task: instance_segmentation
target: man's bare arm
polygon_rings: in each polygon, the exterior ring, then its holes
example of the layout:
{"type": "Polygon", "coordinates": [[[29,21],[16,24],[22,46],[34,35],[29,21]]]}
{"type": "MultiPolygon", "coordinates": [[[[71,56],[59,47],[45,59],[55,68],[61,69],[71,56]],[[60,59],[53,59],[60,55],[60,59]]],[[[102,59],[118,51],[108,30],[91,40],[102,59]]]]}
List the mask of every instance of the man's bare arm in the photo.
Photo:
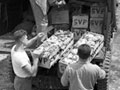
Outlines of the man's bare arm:
{"type": "Polygon", "coordinates": [[[32,66],[29,64],[26,65],[22,68],[31,76],[36,76],[38,65],[38,57],[37,59],[36,55],[32,55],[33,57],[33,65],[32,66]]]}
{"type": "Polygon", "coordinates": [[[39,39],[44,36],[44,33],[38,33],[37,35],[28,41],[26,47],[30,47],[34,42],[35,44],[35,40],[36,42],[38,38],[39,39]]]}

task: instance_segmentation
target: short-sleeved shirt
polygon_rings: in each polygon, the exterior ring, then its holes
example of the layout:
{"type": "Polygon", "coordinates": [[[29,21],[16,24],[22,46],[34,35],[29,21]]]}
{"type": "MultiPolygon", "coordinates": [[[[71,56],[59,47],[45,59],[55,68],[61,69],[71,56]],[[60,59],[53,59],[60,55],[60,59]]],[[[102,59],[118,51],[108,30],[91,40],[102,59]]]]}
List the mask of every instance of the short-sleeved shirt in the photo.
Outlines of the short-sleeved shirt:
{"type": "Polygon", "coordinates": [[[23,78],[30,77],[29,73],[26,72],[23,68],[24,66],[29,65],[30,65],[30,61],[25,51],[24,50],[22,51],[15,51],[15,44],[11,50],[11,57],[13,69],[15,74],[19,77],[23,78]]]}
{"type": "Polygon", "coordinates": [[[88,63],[83,63],[77,62],[79,63],[75,63],[71,65],[67,66],[67,67],[61,79],[61,81],[62,85],[66,86],[69,85],[69,90],[81,90],[77,88],[82,86],[80,85],[79,84],[77,79],[79,79],[84,87],[89,90],[93,90],[95,84],[97,80],[97,79],[101,79],[105,78],[105,74],[106,75],[104,70],[103,70],[98,66],[94,64],[88,63]],[[76,79],[77,75],[76,77],[76,70],[79,78],[76,79]]]}

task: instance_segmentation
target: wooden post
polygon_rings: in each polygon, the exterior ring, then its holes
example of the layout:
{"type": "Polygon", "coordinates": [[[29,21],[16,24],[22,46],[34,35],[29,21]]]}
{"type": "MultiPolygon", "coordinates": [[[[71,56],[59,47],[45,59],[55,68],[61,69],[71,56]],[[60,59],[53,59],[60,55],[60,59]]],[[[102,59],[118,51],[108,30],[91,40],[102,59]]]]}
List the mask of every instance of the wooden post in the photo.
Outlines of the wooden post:
{"type": "Polygon", "coordinates": [[[111,28],[112,30],[111,25],[111,12],[108,12],[108,14],[107,18],[108,16],[107,21],[106,34],[107,35],[106,38],[106,46],[107,48],[105,49],[110,50],[111,50],[110,44],[111,36],[111,28]]]}

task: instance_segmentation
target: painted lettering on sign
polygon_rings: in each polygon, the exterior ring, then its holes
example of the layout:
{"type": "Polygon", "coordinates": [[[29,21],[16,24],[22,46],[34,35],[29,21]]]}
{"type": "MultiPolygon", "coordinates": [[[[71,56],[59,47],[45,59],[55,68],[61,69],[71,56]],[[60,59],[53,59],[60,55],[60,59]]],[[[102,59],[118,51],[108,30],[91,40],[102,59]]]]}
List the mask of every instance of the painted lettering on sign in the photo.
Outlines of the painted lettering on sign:
{"type": "Polygon", "coordinates": [[[74,21],[74,25],[83,25],[88,22],[87,21],[87,20],[84,19],[82,20],[75,19],[74,21]]]}
{"type": "Polygon", "coordinates": [[[91,18],[90,21],[90,29],[92,32],[101,33],[102,31],[103,22],[103,18],[91,18]]]}
{"type": "Polygon", "coordinates": [[[81,31],[78,29],[74,29],[74,36],[75,40],[79,39],[81,36],[81,31]]]}
{"type": "Polygon", "coordinates": [[[73,20],[72,25],[73,28],[88,28],[88,16],[73,16],[73,20]]]}
{"type": "Polygon", "coordinates": [[[102,26],[103,22],[102,20],[91,20],[90,22],[92,26],[102,26]]]}
{"type": "Polygon", "coordinates": [[[104,17],[105,9],[105,7],[101,7],[93,6],[91,8],[91,17],[104,17]]]}

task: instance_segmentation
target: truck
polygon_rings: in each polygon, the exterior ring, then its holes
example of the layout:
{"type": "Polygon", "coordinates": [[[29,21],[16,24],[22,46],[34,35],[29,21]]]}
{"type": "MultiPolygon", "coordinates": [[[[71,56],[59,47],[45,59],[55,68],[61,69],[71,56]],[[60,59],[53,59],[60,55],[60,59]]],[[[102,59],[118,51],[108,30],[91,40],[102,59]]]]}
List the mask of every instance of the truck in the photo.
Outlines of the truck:
{"type": "MultiPolygon", "coordinates": [[[[91,32],[99,33],[103,35],[104,37],[104,45],[101,51],[102,52],[100,56],[98,55],[94,58],[92,59],[91,63],[97,64],[99,66],[104,68],[107,74],[105,79],[100,80],[99,79],[95,85],[94,90],[109,90],[109,75],[111,60],[111,46],[110,41],[111,43],[111,38],[113,37],[113,33],[116,28],[116,18],[115,14],[116,6],[116,0],[48,0],[47,3],[50,3],[45,7],[50,8],[44,12],[45,8],[39,6],[39,1],[41,0],[30,0],[26,2],[25,0],[20,1],[18,1],[22,3],[19,3],[14,0],[13,1],[7,0],[0,0],[0,1],[3,5],[5,4],[10,11],[10,8],[8,8],[9,7],[16,4],[17,2],[19,13],[21,16],[21,6],[22,8],[22,9],[27,5],[31,6],[34,18],[34,22],[36,27],[36,33],[38,33],[42,31],[46,33],[48,36],[48,38],[53,35],[53,33],[60,29],[66,30],[70,29],[69,30],[74,33],[75,37],[75,41],[76,41],[81,37],[81,33],[80,30],[82,31],[86,30],[89,31],[94,30],[91,32]],[[47,28],[48,31],[45,31],[45,28],[47,28]],[[46,22],[47,24],[47,26],[43,26],[45,25],[46,22]],[[65,2],[61,3],[59,3],[63,1],[65,2]],[[51,26],[54,28],[49,28],[51,26]],[[38,1],[37,5],[36,2],[36,1],[38,1]],[[43,11],[42,8],[44,9],[43,11]]],[[[68,87],[63,87],[61,84],[60,80],[61,74],[59,71],[59,62],[57,61],[53,66],[48,69],[49,68],[39,67],[38,66],[38,71],[37,76],[33,78],[33,84],[32,82],[33,90],[68,90],[68,87]]],[[[7,31],[5,32],[10,32],[16,25],[15,21],[13,21],[10,19],[14,16],[15,12],[10,17],[8,14],[7,25],[5,22],[4,24],[8,26],[6,30],[4,26],[3,28],[7,31]],[[9,25],[11,24],[11,21],[13,25],[9,25]],[[9,27],[12,26],[14,26],[13,27],[9,27]]],[[[13,83],[14,75],[14,74],[11,74],[12,81],[13,83]]],[[[19,15],[19,20],[16,19],[18,24],[21,20],[19,15]]]]}
{"type": "MultiPolygon", "coordinates": [[[[110,47],[111,38],[113,37],[113,33],[116,28],[116,20],[115,16],[116,2],[115,0],[100,0],[102,1],[96,0],[65,0],[68,6],[66,10],[66,6],[64,10],[65,12],[64,12],[61,10],[59,5],[57,10],[52,12],[52,9],[55,7],[53,6],[50,14],[51,16],[50,21],[50,24],[56,27],[58,26],[61,29],[63,29],[68,26],[68,30],[69,26],[75,28],[81,28],[83,29],[87,27],[91,28],[92,30],[95,29],[99,28],[99,25],[97,25],[98,23],[101,24],[102,22],[102,35],[104,35],[104,46],[103,53],[102,51],[103,56],[96,57],[90,62],[99,65],[100,67],[104,67],[107,74],[106,78],[102,80],[98,80],[94,88],[94,90],[109,90],[109,75],[111,59],[111,45],[110,47]],[[82,17],[78,19],[78,17],[75,17],[71,18],[73,14],[74,15],[76,15],[76,12],[72,13],[70,12],[74,11],[74,10],[78,12],[80,16],[81,11],[82,12],[85,14],[89,12],[91,16],[92,17],[96,16],[94,17],[103,17],[103,21],[101,22],[99,22],[100,18],[98,21],[93,19],[94,18],[89,19],[91,18],[87,19],[93,24],[95,23],[97,28],[92,27],[92,25],[88,24],[88,26],[85,25],[87,25],[86,22],[87,21],[86,18],[88,17],[82,17]],[[104,5],[99,7],[97,7],[93,5],[93,7],[89,7],[93,4],[95,4],[97,3],[99,4],[104,3],[104,5]],[[67,12],[68,9],[69,13],[69,15],[63,16],[65,15],[63,14],[67,12]],[[70,19],[66,19],[68,16],[70,19]],[[53,14],[51,15],[51,14],[51,13],[55,13],[53,14]],[[88,11],[91,10],[91,12],[88,11]],[[59,16],[63,15],[62,16],[62,17],[59,16]],[[98,16],[96,15],[99,14],[98,16]],[[59,18],[58,20],[56,19],[59,18]],[[103,58],[98,58],[101,57],[103,58]],[[69,6],[69,10],[68,8],[69,6]],[[83,22],[82,20],[83,18],[83,22]],[[63,18],[65,19],[62,19],[63,18]]],[[[60,74],[58,68],[59,64],[58,62],[50,69],[40,68],[38,72],[37,76],[33,82],[35,83],[32,85],[39,89],[44,90],[65,90],[69,88],[63,87],[62,86],[60,82],[60,74]]],[[[77,30],[75,31],[73,31],[76,36],[76,38],[79,38],[80,36],[79,31],[77,30]],[[78,35],[75,34],[78,33],[78,35]]],[[[36,20],[36,23],[39,22],[37,18],[36,20]]],[[[35,12],[34,13],[35,15],[35,12]]]]}

